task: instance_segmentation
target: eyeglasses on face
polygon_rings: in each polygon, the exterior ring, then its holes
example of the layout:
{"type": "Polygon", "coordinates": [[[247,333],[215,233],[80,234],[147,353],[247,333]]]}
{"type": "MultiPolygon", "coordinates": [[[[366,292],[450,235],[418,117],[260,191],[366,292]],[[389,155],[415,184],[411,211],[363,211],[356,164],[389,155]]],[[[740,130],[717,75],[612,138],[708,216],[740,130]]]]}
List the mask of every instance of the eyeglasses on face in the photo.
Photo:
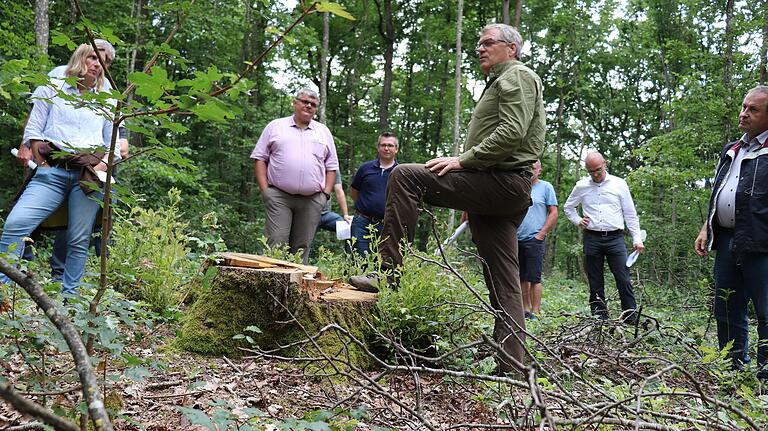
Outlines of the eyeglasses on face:
{"type": "Polygon", "coordinates": [[[481,47],[487,49],[494,45],[498,43],[510,43],[505,41],[496,39],[486,39],[486,40],[478,42],[478,43],[475,48],[476,51],[479,51],[481,47]]]}
{"type": "Polygon", "coordinates": [[[317,103],[310,100],[304,99],[295,99],[300,102],[304,105],[306,106],[310,106],[313,108],[317,108],[318,104],[317,103]]]}
{"type": "Polygon", "coordinates": [[[593,170],[591,170],[587,169],[587,172],[592,175],[597,174],[603,171],[605,167],[604,166],[600,166],[600,167],[593,170]]]}
{"type": "Polygon", "coordinates": [[[381,148],[395,148],[396,146],[395,144],[387,143],[381,143],[377,145],[381,148]]]}

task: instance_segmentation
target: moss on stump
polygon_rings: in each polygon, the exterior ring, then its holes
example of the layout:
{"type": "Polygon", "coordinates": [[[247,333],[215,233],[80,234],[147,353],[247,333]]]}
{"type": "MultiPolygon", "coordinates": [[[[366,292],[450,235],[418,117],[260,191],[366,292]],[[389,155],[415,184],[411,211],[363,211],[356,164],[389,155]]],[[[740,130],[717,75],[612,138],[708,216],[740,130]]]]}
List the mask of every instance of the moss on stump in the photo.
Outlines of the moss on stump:
{"type": "MultiPolygon", "coordinates": [[[[252,347],[243,341],[232,339],[237,334],[248,334],[261,350],[268,350],[306,339],[317,334],[319,330],[330,324],[336,324],[346,330],[363,343],[372,335],[366,320],[376,318],[375,295],[337,289],[330,295],[320,295],[318,299],[312,299],[312,294],[302,284],[302,272],[295,269],[285,268],[256,269],[239,267],[221,266],[211,285],[211,289],[200,296],[183,318],[180,333],[176,340],[176,346],[189,351],[205,354],[238,356],[244,354],[238,347],[252,347]],[[262,333],[244,332],[247,326],[257,326],[262,333]]],[[[327,331],[315,341],[326,355],[337,358],[342,357],[359,367],[370,368],[371,362],[361,349],[337,331],[327,331]]],[[[311,343],[278,352],[280,356],[317,357],[319,354],[311,343]]]]}

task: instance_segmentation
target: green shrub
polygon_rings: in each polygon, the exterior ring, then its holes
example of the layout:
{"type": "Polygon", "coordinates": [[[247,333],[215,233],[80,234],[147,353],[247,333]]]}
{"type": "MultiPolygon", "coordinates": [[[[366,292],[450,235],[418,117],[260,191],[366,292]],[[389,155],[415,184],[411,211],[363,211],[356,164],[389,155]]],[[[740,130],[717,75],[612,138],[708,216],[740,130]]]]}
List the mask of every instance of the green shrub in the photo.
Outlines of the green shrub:
{"type": "Polygon", "coordinates": [[[145,301],[155,310],[161,312],[178,305],[186,295],[185,288],[201,263],[188,258],[191,251],[189,244],[190,239],[185,232],[186,224],[181,221],[181,214],[178,205],[180,198],[178,189],[171,189],[168,194],[169,204],[158,209],[146,209],[135,206],[124,212],[117,212],[113,229],[113,244],[110,250],[111,263],[110,267],[112,281],[116,287],[131,298],[145,301]]]}
{"type": "MultiPolygon", "coordinates": [[[[400,271],[400,282],[397,290],[383,289],[379,297],[380,331],[408,348],[421,353],[436,354],[442,353],[479,336],[479,332],[487,332],[491,324],[491,316],[478,310],[479,301],[459,279],[449,272],[440,268],[435,264],[426,263],[414,256],[406,256],[400,271]]],[[[477,279],[468,279],[469,283],[474,286],[481,295],[487,296],[487,292],[483,285],[478,286],[477,279]]]]}

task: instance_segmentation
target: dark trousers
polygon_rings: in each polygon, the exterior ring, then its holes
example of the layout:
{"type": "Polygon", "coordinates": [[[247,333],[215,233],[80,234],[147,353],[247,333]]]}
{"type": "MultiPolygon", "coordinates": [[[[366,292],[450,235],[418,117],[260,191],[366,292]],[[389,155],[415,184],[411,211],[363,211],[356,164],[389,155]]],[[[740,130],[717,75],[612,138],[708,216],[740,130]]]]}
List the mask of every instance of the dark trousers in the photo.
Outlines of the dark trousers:
{"type": "MultiPolygon", "coordinates": [[[[402,239],[413,240],[418,217],[418,205],[422,203],[469,212],[471,234],[480,256],[485,261],[484,274],[491,304],[496,311],[494,337],[502,346],[505,352],[518,361],[523,362],[525,335],[525,326],[519,275],[519,264],[517,252],[517,228],[524,217],[530,204],[531,179],[519,174],[508,172],[485,172],[470,170],[454,170],[441,177],[419,164],[399,164],[391,174],[387,186],[385,215],[380,252],[383,264],[391,268],[403,263],[399,247],[402,239]]],[[[500,371],[508,372],[514,369],[511,364],[500,361],[500,371]]]]}
{"type": "Polygon", "coordinates": [[[749,253],[738,255],[732,251],[733,230],[720,228],[714,238],[716,253],[714,268],[715,292],[714,312],[717,323],[717,331],[720,350],[725,348],[729,341],[734,341],[730,353],[736,367],[740,368],[742,362],[748,362],[748,323],[748,302],[753,301],[757,318],[758,346],[757,350],[758,366],[764,369],[762,373],[767,375],[768,357],[768,254],[760,253],[749,253]]]}
{"type": "Polygon", "coordinates": [[[607,261],[615,280],[621,303],[622,310],[636,309],[636,302],[631,283],[629,269],[626,265],[627,253],[623,232],[602,236],[585,231],[583,238],[583,246],[585,257],[585,264],[588,278],[590,293],[589,301],[592,314],[597,315],[607,315],[607,306],[604,285],[604,262],[607,261]]]}

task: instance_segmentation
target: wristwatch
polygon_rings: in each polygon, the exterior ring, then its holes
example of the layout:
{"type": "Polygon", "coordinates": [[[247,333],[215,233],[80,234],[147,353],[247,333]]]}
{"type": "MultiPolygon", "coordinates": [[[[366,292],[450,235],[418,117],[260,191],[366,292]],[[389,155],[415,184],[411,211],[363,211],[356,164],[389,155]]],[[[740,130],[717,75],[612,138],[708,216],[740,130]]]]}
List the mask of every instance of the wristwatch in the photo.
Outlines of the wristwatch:
{"type": "Polygon", "coordinates": [[[323,193],[328,201],[329,199],[330,201],[330,194],[324,191],[323,192],[323,193]]]}

